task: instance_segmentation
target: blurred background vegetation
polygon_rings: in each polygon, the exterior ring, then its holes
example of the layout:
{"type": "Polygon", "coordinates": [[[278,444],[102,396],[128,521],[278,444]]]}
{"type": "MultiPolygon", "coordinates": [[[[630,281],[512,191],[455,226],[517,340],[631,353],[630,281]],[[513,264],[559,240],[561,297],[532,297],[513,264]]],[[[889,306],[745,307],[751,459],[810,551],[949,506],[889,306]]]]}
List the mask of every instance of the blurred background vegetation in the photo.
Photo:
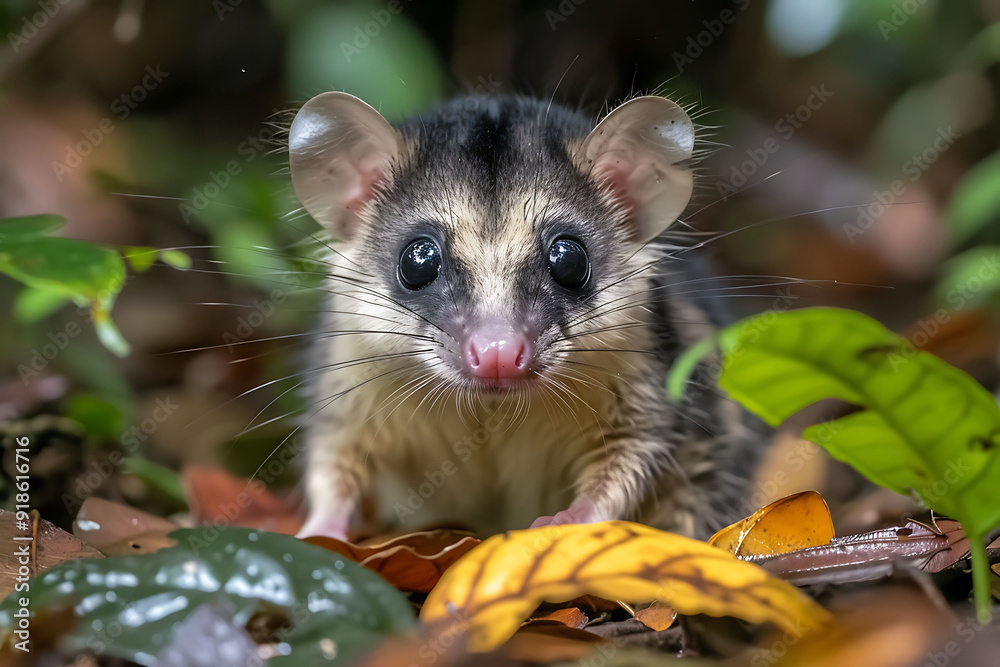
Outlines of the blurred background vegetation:
{"type": "MultiPolygon", "coordinates": [[[[174,471],[185,464],[221,465],[249,477],[279,443],[296,447],[294,412],[302,410],[295,378],[255,387],[291,375],[308,349],[295,334],[309,329],[316,305],[308,253],[316,225],[297,213],[279,143],[287,112],[319,92],[339,89],[358,95],[394,121],[456,95],[526,93],[549,97],[598,117],[607,106],[637,93],[658,91],[688,105],[703,126],[706,151],[688,221],[699,232],[724,233],[698,251],[712,257],[723,275],[775,276],[765,288],[746,281],[725,300],[738,313],[823,303],[865,310],[996,389],[995,295],[999,290],[1000,128],[995,111],[1000,91],[1000,0],[670,0],[655,2],[568,0],[472,2],[277,0],[4,0],[0,14],[0,218],[56,213],[68,221],[56,234],[132,253],[111,315],[132,353],[100,341],[89,312],[49,289],[0,276],[0,421],[3,433],[33,433],[35,499],[45,517],[66,526],[83,496],[96,494],[165,512],[184,508],[174,471]],[[194,263],[173,256],[135,255],[134,247],[182,250],[194,263]]],[[[269,482],[289,484],[295,471],[284,469],[269,482]]]]}

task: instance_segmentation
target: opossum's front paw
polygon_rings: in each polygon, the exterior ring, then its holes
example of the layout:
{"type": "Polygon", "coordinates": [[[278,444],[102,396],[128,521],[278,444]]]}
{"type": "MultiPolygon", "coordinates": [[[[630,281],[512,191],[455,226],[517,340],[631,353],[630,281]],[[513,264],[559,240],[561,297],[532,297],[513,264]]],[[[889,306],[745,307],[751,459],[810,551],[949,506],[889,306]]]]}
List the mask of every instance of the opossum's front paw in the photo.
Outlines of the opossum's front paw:
{"type": "Polygon", "coordinates": [[[318,536],[323,537],[331,537],[345,542],[349,541],[347,536],[349,524],[349,515],[345,512],[329,511],[325,512],[314,512],[310,514],[305,523],[298,532],[296,537],[301,538],[318,536]]]}
{"type": "Polygon", "coordinates": [[[599,514],[593,504],[586,502],[580,502],[574,504],[568,509],[558,512],[553,516],[544,516],[540,517],[533,522],[530,527],[533,528],[558,525],[591,523],[604,520],[599,514]]]}

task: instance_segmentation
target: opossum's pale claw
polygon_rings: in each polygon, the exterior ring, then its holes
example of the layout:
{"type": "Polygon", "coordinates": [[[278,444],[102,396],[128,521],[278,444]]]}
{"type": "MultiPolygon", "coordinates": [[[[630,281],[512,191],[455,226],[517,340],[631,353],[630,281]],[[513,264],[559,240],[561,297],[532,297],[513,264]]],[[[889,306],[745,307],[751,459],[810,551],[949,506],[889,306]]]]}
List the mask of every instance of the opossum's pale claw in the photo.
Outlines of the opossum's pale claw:
{"type": "Polygon", "coordinates": [[[569,508],[556,513],[554,516],[543,516],[538,518],[531,524],[531,528],[556,525],[592,523],[603,520],[598,514],[595,507],[590,502],[580,502],[573,505],[569,508]]]}
{"type": "Polygon", "coordinates": [[[349,518],[345,512],[312,512],[295,536],[300,538],[320,536],[321,537],[331,537],[345,542],[349,542],[348,537],[349,518]]]}

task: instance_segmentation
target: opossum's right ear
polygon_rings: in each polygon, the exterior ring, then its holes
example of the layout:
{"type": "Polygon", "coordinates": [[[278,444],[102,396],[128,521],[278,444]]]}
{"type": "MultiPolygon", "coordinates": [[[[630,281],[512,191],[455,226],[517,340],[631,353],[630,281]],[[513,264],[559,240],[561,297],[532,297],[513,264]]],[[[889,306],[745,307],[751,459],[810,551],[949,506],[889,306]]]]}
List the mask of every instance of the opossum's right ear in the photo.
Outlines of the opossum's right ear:
{"type": "Polygon", "coordinates": [[[392,163],[400,151],[400,140],[396,132],[376,110],[358,98],[342,92],[327,92],[310,99],[296,115],[289,131],[289,146],[292,183],[298,198],[312,216],[339,238],[348,239],[355,233],[359,218],[357,213],[374,197],[378,184],[388,177],[392,163]]]}
{"type": "Polygon", "coordinates": [[[586,138],[576,153],[579,166],[597,182],[609,187],[614,196],[627,210],[633,239],[643,244],[654,238],[678,218],[687,206],[693,191],[693,176],[687,161],[692,157],[695,143],[695,128],[687,113],[675,103],[659,96],[641,96],[626,102],[609,113],[586,138]]]}

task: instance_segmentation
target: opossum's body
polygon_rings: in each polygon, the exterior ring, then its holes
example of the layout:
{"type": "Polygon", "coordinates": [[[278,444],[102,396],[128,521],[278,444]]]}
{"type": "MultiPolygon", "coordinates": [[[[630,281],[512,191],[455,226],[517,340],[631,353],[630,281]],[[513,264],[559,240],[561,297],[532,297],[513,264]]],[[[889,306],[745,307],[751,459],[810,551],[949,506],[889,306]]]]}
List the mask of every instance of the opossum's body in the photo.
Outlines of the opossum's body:
{"type": "Polygon", "coordinates": [[[290,135],[293,183],[306,208],[341,240],[331,246],[328,308],[312,357],[306,484],[312,512],[304,532],[333,534],[439,523],[463,524],[485,534],[538,524],[629,518],[700,537],[746,509],[739,506],[756,456],[757,438],[734,405],[717,397],[702,367],[681,406],[668,403],[664,391],[666,371],[681,349],[712,331],[711,317],[684,294],[699,291],[667,247],[650,241],[678,216],[690,197],[693,129],[682,109],[660,98],[638,98],[611,113],[596,129],[586,118],[558,106],[523,98],[460,101],[393,129],[373,110],[351,96],[335,93],[313,98],[297,116],[290,135]]]}

